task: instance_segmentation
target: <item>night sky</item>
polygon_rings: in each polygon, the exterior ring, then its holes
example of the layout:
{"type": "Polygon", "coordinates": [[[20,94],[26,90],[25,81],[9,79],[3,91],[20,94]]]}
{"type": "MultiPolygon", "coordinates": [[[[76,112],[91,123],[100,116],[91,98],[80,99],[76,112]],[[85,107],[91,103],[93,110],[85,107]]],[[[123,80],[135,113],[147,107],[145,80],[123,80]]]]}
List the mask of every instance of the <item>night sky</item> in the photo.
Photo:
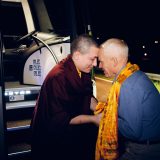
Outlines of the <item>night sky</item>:
{"type": "Polygon", "coordinates": [[[77,25],[77,29],[79,33],[84,32],[80,28],[85,26],[87,23],[91,24],[92,31],[95,36],[110,37],[120,37],[128,39],[138,39],[143,40],[155,38],[159,38],[160,34],[160,26],[159,22],[160,16],[160,11],[158,2],[153,0],[148,1],[140,0],[130,0],[126,1],[122,0],[53,0],[55,1],[49,0],[45,0],[47,7],[50,11],[50,15],[52,18],[55,28],[58,26],[57,29],[60,28],[65,31],[69,24],[69,19],[71,18],[69,12],[69,7],[68,3],[72,1],[74,6],[75,12],[75,17],[77,25]]]}
{"type": "Polygon", "coordinates": [[[103,0],[95,1],[87,0],[93,2],[89,4],[93,5],[91,6],[91,12],[93,19],[92,18],[95,33],[97,33],[97,35],[112,36],[116,36],[128,39],[133,39],[141,39],[143,40],[152,38],[156,38],[160,36],[160,29],[159,31],[160,26],[158,22],[160,18],[160,11],[159,6],[156,2],[152,1],[148,2],[146,1],[136,0],[132,1],[132,0],[125,1],[121,0],[122,1],[111,0],[113,1],[103,0]]]}
{"type": "Polygon", "coordinates": [[[126,41],[129,46],[130,51],[130,55],[129,59],[134,63],[137,63],[143,71],[148,72],[156,73],[160,73],[160,63],[159,59],[160,55],[160,22],[159,24],[160,16],[160,11],[159,6],[157,1],[151,0],[153,1],[131,0],[126,1],[120,0],[88,0],[84,3],[89,6],[88,9],[89,19],[94,37],[99,37],[99,41],[100,43],[104,41],[109,38],[120,38],[126,41]],[[156,40],[159,43],[155,43],[156,40]],[[145,46],[145,48],[142,47],[145,46]]]}

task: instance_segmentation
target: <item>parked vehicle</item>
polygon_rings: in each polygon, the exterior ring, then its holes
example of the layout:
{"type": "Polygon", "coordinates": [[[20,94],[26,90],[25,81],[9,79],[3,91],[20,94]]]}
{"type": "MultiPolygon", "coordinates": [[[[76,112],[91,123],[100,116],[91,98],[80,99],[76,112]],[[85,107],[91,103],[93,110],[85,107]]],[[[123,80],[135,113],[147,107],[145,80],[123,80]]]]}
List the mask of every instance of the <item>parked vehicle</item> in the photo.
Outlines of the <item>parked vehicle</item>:
{"type": "MultiPolygon", "coordinates": [[[[7,147],[8,159],[14,159],[18,158],[18,157],[22,159],[29,158],[30,154],[29,134],[29,130],[30,122],[32,114],[36,101],[39,91],[44,80],[47,74],[54,65],[58,63],[61,59],[65,58],[70,52],[70,35],[60,36],[52,31],[53,29],[43,0],[34,1],[30,2],[27,0],[1,0],[1,11],[2,17],[1,21],[2,43],[2,64],[0,64],[4,69],[4,92],[2,91],[4,95],[4,104],[1,105],[2,109],[5,105],[6,114],[7,134],[7,147]],[[43,24],[39,13],[42,12],[44,17],[42,18],[44,19],[43,24]],[[38,25],[35,23],[39,23],[39,27],[35,27],[38,25]],[[38,10],[39,7],[42,10],[38,10]],[[34,13],[34,9],[36,9],[34,13]]],[[[5,148],[4,143],[2,143],[0,148],[5,148]]],[[[2,154],[5,154],[5,151],[1,150],[2,154]]],[[[3,114],[0,109],[0,114],[4,115],[3,114]]]]}

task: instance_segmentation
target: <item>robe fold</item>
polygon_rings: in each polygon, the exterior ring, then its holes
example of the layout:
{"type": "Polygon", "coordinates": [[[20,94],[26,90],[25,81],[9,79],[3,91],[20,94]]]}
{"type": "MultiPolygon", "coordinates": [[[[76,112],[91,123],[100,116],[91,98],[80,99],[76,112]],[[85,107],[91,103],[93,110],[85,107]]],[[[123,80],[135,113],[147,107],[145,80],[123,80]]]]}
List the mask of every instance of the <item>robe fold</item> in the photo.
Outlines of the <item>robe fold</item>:
{"type": "Polygon", "coordinates": [[[92,124],[72,125],[69,124],[70,120],[74,117],[81,114],[93,114],[90,110],[90,102],[92,95],[92,83],[90,74],[82,73],[80,78],[77,71],[70,54],[66,59],[63,60],[50,71],[45,80],[41,88],[34,112],[31,124],[32,136],[31,143],[32,151],[32,155],[34,159],[41,159],[50,160],[48,159],[56,160],[60,160],[64,159],[69,160],[94,160],[94,152],[95,148],[97,131],[97,127],[92,124]]]}

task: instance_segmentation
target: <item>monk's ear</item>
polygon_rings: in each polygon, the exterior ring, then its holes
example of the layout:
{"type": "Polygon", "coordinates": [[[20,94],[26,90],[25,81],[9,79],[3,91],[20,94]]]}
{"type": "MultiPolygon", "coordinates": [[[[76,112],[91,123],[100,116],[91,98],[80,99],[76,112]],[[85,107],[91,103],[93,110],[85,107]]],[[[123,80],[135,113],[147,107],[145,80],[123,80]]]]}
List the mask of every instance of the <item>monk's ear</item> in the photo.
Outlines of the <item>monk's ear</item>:
{"type": "Polygon", "coordinates": [[[77,51],[74,53],[75,59],[76,60],[78,60],[81,54],[79,51],[77,51]]]}

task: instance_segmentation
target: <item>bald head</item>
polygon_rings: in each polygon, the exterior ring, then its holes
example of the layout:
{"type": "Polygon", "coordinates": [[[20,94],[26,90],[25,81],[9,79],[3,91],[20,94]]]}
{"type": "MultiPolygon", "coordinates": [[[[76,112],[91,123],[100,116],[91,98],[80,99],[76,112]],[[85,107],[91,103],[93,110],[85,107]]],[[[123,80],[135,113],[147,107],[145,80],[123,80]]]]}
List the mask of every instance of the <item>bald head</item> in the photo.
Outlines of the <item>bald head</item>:
{"type": "Polygon", "coordinates": [[[116,38],[112,38],[110,39],[109,39],[102,44],[101,43],[100,50],[98,55],[99,63],[99,67],[103,69],[104,72],[107,77],[115,76],[122,68],[123,67],[127,64],[128,58],[128,49],[129,51],[127,44],[122,40],[116,38]]]}
{"type": "Polygon", "coordinates": [[[106,41],[101,45],[101,49],[103,49],[105,55],[111,57],[115,57],[119,59],[120,57],[120,59],[122,58],[128,60],[128,50],[129,50],[127,45],[123,40],[115,38],[110,38],[112,39],[109,39],[106,41]]]}

